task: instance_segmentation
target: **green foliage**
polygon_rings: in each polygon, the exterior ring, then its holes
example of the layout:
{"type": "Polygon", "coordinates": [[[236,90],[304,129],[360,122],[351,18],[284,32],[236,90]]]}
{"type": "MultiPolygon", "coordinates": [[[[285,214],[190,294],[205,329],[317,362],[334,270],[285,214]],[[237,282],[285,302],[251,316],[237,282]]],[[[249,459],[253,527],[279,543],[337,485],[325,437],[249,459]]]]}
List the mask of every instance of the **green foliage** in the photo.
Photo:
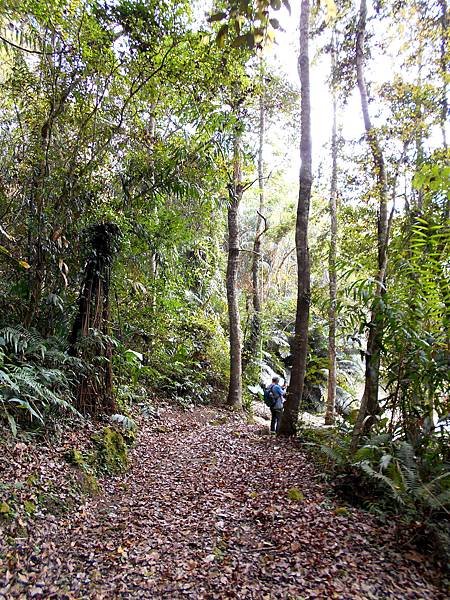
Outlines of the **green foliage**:
{"type": "MultiPolygon", "coordinates": [[[[199,31],[187,1],[119,2],[19,1],[0,6],[2,81],[0,140],[0,371],[0,414],[15,432],[18,426],[40,426],[55,409],[70,409],[80,374],[94,378],[109,358],[96,356],[96,348],[113,347],[114,391],[121,416],[115,424],[123,433],[135,431],[126,420],[130,404],[164,396],[184,406],[207,402],[224,387],[229,375],[223,241],[225,230],[226,189],[238,106],[247,128],[245,178],[251,181],[259,98],[264,99],[267,127],[273,124],[270,173],[265,188],[269,228],[263,240],[262,282],[264,295],[263,346],[246,373],[246,384],[256,384],[265,365],[281,373],[290,364],[289,336],[294,332],[296,267],[294,233],[296,186],[283,172],[289,170],[280,130],[291,128],[298,93],[265,66],[256,78],[250,51],[269,42],[279,25],[275,12],[288,2],[224,2],[211,14],[209,31],[199,31]],[[86,231],[104,220],[116,224],[123,233],[111,276],[109,307],[111,334],[106,336],[94,327],[82,337],[89,365],[70,357],[66,351],[88,252],[86,231]]],[[[442,148],[425,155],[426,138],[439,119],[441,101],[436,79],[414,82],[395,77],[379,86],[386,124],[376,129],[385,151],[386,172],[393,199],[397,194],[393,181],[405,179],[405,202],[393,216],[386,293],[376,299],[375,286],[377,193],[366,151],[359,143],[340,144],[338,306],[339,355],[348,356],[364,344],[370,310],[375,307],[384,326],[381,378],[386,395],[375,430],[410,443],[423,465],[448,460],[448,437],[443,429],[439,436],[433,428],[447,416],[449,313],[448,150],[442,148]],[[412,139],[402,158],[398,161],[399,147],[412,139]]],[[[328,219],[324,203],[328,192],[317,179],[310,230],[312,269],[311,322],[306,386],[325,386],[327,362],[327,279],[323,271],[328,249],[328,219]]],[[[336,88],[350,90],[354,81],[354,11],[340,13],[336,33],[340,57],[336,88]]],[[[243,214],[242,250],[252,248],[260,190],[255,186],[244,195],[249,207],[243,214]]],[[[240,276],[242,313],[252,316],[244,301],[251,296],[251,252],[242,252],[240,276]]],[[[435,56],[431,32],[421,38],[426,56],[435,56]]],[[[341,370],[339,385],[354,391],[354,371],[344,378],[341,370]]],[[[344,457],[345,446],[333,448],[344,457]]],[[[243,398],[250,411],[251,397],[243,398]]],[[[322,12],[313,15],[322,23],[322,12]]]]}
{"type": "MultiPolygon", "coordinates": [[[[393,411],[394,418],[391,427],[401,431],[418,452],[422,452],[430,443],[435,444],[434,427],[437,421],[447,417],[449,376],[448,363],[448,342],[450,334],[450,283],[448,257],[450,253],[450,230],[445,215],[445,206],[448,202],[448,198],[445,169],[437,161],[430,175],[430,165],[425,164],[416,177],[416,185],[422,185],[424,207],[421,214],[408,216],[400,222],[392,244],[392,282],[383,298],[382,312],[386,325],[385,332],[386,378],[387,384],[392,393],[385,407],[393,411]]],[[[446,446],[448,441],[444,435],[441,441],[446,446]]]]}
{"type": "Polygon", "coordinates": [[[148,347],[142,346],[142,360],[136,355],[136,351],[127,350],[116,358],[118,375],[124,383],[131,380],[134,385],[135,392],[128,391],[129,396],[137,400],[142,399],[143,393],[139,391],[139,386],[146,386],[183,405],[194,403],[207,403],[214,389],[223,386],[226,380],[228,364],[225,333],[217,321],[207,319],[203,316],[197,299],[193,299],[186,306],[185,299],[177,304],[178,312],[167,311],[161,314],[161,318],[152,333],[153,339],[158,339],[158,343],[152,341],[148,347]]]}
{"type": "Polygon", "coordinates": [[[105,427],[102,432],[93,437],[96,447],[96,455],[95,459],[97,468],[100,472],[104,471],[111,474],[115,474],[124,471],[128,465],[128,449],[123,435],[116,429],[112,427],[105,427]]]}
{"type": "Polygon", "coordinates": [[[367,507],[400,512],[407,520],[424,519],[436,520],[447,514],[450,503],[450,463],[443,462],[438,454],[429,453],[421,457],[416,454],[412,445],[407,442],[393,439],[388,433],[374,434],[352,455],[349,450],[351,437],[345,428],[328,430],[302,430],[302,441],[315,457],[326,472],[332,473],[336,488],[353,502],[361,503],[367,507]]]}
{"type": "MultiPolygon", "coordinates": [[[[439,453],[442,458],[446,457],[447,435],[434,436],[434,428],[439,420],[445,419],[448,413],[447,393],[449,382],[448,355],[450,291],[449,284],[448,258],[450,251],[450,241],[447,212],[449,199],[446,163],[448,152],[439,150],[417,169],[413,181],[421,205],[420,209],[406,210],[404,215],[393,219],[392,240],[389,250],[389,264],[385,286],[381,295],[376,294],[378,283],[374,277],[366,276],[367,268],[358,256],[358,263],[350,267],[342,260],[339,265],[342,274],[340,279],[341,297],[338,303],[341,326],[363,348],[361,337],[367,330],[370,312],[375,310],[378,322],[383,323],[381,381],[388,393],[381,406],[382,419],[378,421],[378,427],[409,442],[421,454],[429,444],[441,446],[439,453]]],[[[350,244],[355,232],[349,233],[342,242],[343,247],[355,254],[350,244]]]]}
{"type": "Polygon", "coordinates": [[[396,503],[402,505],[402,512],[414,518],[418,515],[424,515],[428,516],[432,513],[444,513],[450,505],[450,465],[441,464],[436,461],[432,464],[425,460],[420,461],[416,455],[412,446],[406,442],[392,442],[385,445],[371,443],[361,448],[355,456],[359,461],[355,463],[369,478],[387,489],[396,503]]]}
{"type": "MultiPolygon", "coordinates": [[[[0,202],[2,210],[0,282],[0,324],[23,323],[28,331],[31,323],[42,337],[47,367],[49,340],[56,335],[67,340],[74,316],[87,249],[86,229],[105,220],[117,224],[123,234],[112,280],[115,302],[111,294],[112,338],[102,340],[94,328],[83,337],[90,363],[77,366],[92,378],[100,369],[95,350],[102,341],[113,342],[116,377],[114,384],[120,405],[144,398],[143,385],[183,403],[207,401],[213,387],[221,386],[227,377],[226,336],[222,321],[224,303],[219,242],[224,229],[221,198],[226,180],[226,163],[233,120],[227,109],[228,80],[246,76],[237,52],[224,61],[221,52],[205,44],[204,33],[191,30],[189,2],[158,2],[148,5],[138,2],[119,2],[111,6],[88,2],[72,3],[64,1],[48,4],[21,2],[0,9],[0,16],[19,24],[22,44],[47,52],[28,62],[19,48],[9,47],[8,69],[3,72],[1,107],[4,127],[0,128],[0,202]]],[[[69,400],[76,381],[67,356],[63,351],[60,385],[69,400]]],[[[40,414],[39,406],[28,400],[30,409],[40,414]]],[[[35,375],[41,384],[48,372],[35,375]]],[[[46,387],[57,395],[53,384],[46,387]]]]}
{"type": "Polygon", "coordinates": [[[284,5],[290,13],[290,5],[288,0],[275,0],[259,1],[255,3],[251,0],[229,0],[225,5],[225,11],[212,13],[209,18],[210,23],[223,22],[217,33],[216,42],[219,47],[223,47],[227,38],[231,39],[231,46],[237,48],[260,49],[266,44],[274,41],[274,30],[281,28],[278,19],[269,17],[269,9],[278,10],[284,5]]]}
{"type": "Polygon", "coordinates": [[[18,424],[43,425],[47,416],[54,410],[68,410],[76,413],[72,403],[72,382],[76,370],[83,366],[78,361],[70,357],[58,347],[56,340],[43,340],[37,333],[20,328],[7,327],[0,331],[0,416],[8,422],[12,432],[17,435],[18,424]],[[57,365],[63,368],[56,368],[52,365],[57,365]]]}
{"type": "Polygon", "coordinates": [[[300,502],[304,500],[304,495],[302,491],[298,488],[297,487],[293,487],[288,490],[287,495],[290,500],[294,502],[300,502]]]}

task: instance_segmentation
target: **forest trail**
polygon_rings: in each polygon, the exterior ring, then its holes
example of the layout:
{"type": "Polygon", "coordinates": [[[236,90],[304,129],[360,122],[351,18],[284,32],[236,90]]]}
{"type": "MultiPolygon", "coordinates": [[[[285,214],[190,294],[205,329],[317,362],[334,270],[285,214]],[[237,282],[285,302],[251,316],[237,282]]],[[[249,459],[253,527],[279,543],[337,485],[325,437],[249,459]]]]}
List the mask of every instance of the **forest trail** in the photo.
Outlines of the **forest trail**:
{"type": "Polygon", "coordinates": [[[292,442],[271,438],[260,424],[247,425],[235,417],[224,418],[209,408],[183,413],[167,411],[159,422],[143,427],[134,451],[131,468],[125,475],[105,480],[102,493],[88,500],[79,510],[37,528],[32,539],[21,547],[19,569],[11,578],[7,588],[0,589],[0,598],[93,599],[191,598],[290,599],[323,598],[356,599],[393,598],[424,599],[445,598],[444,593],[423,576],[434,572],[419,553],[397,546],[392,526],[380,527],[369,514],[352,508],[340,512],[324,493],[325,489],[307,458],[292,442]],[[304,499],[289,499],[292,487],[302,491],[304,499]]]}

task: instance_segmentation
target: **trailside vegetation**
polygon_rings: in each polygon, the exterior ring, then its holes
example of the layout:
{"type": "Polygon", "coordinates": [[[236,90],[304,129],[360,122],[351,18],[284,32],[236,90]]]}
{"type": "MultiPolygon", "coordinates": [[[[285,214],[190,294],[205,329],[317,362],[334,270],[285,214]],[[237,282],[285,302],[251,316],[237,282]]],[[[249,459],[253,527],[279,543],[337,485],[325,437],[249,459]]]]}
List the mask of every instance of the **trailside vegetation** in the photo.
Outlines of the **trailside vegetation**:
{"type": "MultiPolygon", "coordinates": [[[[137,406],[148,413],[162,400],[188,409],[197,404],[218,403],[251,416],[273,374],[287,381],[287,396],[279,435],[294,436],[327,455],[343,490],[354,489],[354,499],[373,509],[374,498],[389,497],[412,523],[433,522],[441,537],[449,536],[450,444],[450,152],[448,145],[449,10],[445,0],[360,1],[357,7],[344,0],[292,5],[276,0],[216,1],[207,16],[197,2],[166,0],[74,0],[1,0],[0,7],[0,415],[2,430],[14,437],[45,434],[67,419],[100,419],[127,424],[137,406]],[[274,40],[282,40],[293,18],[300,23],[299,48],[277,56],[274,40]],[[304,426],[306,412],[324,415],[327,423],[311,434],[304,426]],[[288,54],[298,65],[298,81],[285,73],[281,64],[288,54]]],[[[98,443],[106,451],[116,443],[125,464],[125,447],[111,428],[98,443]]]]}

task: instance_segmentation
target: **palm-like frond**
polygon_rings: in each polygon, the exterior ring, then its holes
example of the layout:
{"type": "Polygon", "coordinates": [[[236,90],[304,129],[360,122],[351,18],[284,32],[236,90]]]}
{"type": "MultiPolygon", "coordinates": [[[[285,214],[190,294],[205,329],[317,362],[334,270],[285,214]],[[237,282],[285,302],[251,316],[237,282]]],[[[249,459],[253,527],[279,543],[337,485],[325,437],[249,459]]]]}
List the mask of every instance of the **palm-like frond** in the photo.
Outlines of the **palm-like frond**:
{"type": "Polygon", "coordinates": [[[17,424],[26,414],[29,420],[36,420],[43,423],[48,412],[53,408],[77,412],[72,403],[72,390],[78,374],[85,366],[81,360],[70,356],[59,347],[56,339],[44,340],[36,332],[17,326],[15,327],[6,327],[0,330],[0,346],[2,360],[0,364],[0,416],[7,420],[13,433],[17,432],[17,424]]]}

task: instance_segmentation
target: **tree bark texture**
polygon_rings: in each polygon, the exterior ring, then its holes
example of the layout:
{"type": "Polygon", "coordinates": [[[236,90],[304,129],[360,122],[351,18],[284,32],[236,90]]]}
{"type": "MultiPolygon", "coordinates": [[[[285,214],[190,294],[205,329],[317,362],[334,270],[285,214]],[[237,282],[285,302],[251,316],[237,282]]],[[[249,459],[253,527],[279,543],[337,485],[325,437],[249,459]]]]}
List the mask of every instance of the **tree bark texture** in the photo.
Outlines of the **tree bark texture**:
{"type": "Polygon", "coordinates": [[[328,372],[327,401],[325,419],[325,424],[329,425],[333,424],[335,415],[336,383],[336,296],[337,292],[336,273],[337,235],[337,116],[337,104],[335,84],[334,84],[336,60],[335,53],[335,41],[333,36],[331,50],[331,68],[332,72],[331,77],[332,85],[333,107],[333,119],[331,144],[332,164],[332,170],[329,205],[330,219],[330,238],[329,261],[328,267],[329,275],[329,313],[328,317],[329,323],[328,348],[328,372]]]}
{"type": "Polygon", "coordinates": [[[377,134],[372,125],[369,110],[369,102],[364,69],[364,54],[367,16],[367,7],[366,0],[361,0],[360,6],[356,40],[356,60],[357,82],[367,140],[372,154],[374,174],[377,182],[377,193],[379,201],[377,224],[377,238],[378,260],[377,286],[371,314],[365,360],[365,386],[360,408],[353,433],[352,444],[352,449],[355,450],[362,434],[370,430],[379,411],[378,397],[380,364],[383,333],[383,318],[380,308],[380,300],[385,292],[385,281],[387,262],[388,234],[388,199],[386,174],[384,157],[379,142],[377,134]]]}
{"type": "Polygon", "coordinates": [[[230,362],[230,376],[227,402],[230,407],[240,410],[242,406],[242,339],[240,323],[239,298],[237,282],[240,258],[240,244],[239,207],[243,193],[242,180],[241,133],[237,130],[234,135],[233,170],[233,179],[229,186],[228,231],[228,256],[226,282],[229,322],[230,362]]]}
{"type": "MultiPolygon", "coordinates": [[[[447,137],[448,117],[449,108],[448,103],[448,87],[449,63],[449,43],[448,20],[448,5],[447,0],[439,0],[439,4],[441,9],[441,57],[440,61],[442,85],[442,89],[441,114],[440,123],[442,135],[443,148],[447,151],[448,143],[447,137]]],[[[447,199],[444,211],[444,215],[446,219],[450,219],[450,199],[447,199]]]]}
{"type": "MultiPolygon", "coordinates": [[[[416,157],[415,169],[417,173],[421,168],[424,160],[423,131],[422,123],[423,117],[423,107],[421,99],[418,99],[416,106],[416,112],[415,117],[420,125],[416,129],[415,137],[416,157]]],[[[421,37],[419,35],[419,48],[417,52],[418,78],[417,84],[420,88],[423,84],[422,78],[423,60],[423,42],[421,37]]],[[[421,212],[423,208],[423,200],[424,194],[422,189],[415,190],[415,208],[421,212]]],[[[406,202],[406,209],[409,213],[410,209],[408,202],[406,202]]]]}
{"type": "Polygon", "coordinates": [[[448,112],[447,84],[448,78],[448,9],[447,0],[439,0],[439,4],[441,9],[441,68],[442,88],[441,117],[440,121],[444,148],[447,149],[447,134],[448,112]]]}
{"type": "Polygon", "coordinates": [[[302,0],[301,4],[300,25],[300,37],[299,72],[301,87],[301,128],[300,151],[301,164],[299,179],[299,198],[297,210],[296,231],[296,246],[298,281],[296,319],[293,347],[293,360],[292,373],[279,432],[282,435],[294,435],[296,432],[299,410],[303,392],[306,369],[308,338],[308,333],[310,298],[310,261],[308,243],[308,225],[312,180],[311,106],[310,93],[309,46],[309,34],[310,0],[302,0]]]}
{"type": "Polygon", "coordinates": [[[87,362],[91,371],[81,375],[77,393],[77,407],[81,412],[93,414],[104,413],[112,414],[116,409],[112,389],[112,344],[109,338],[110,332],[110,302],[109,295],[112,263],[119,231],[116,225],[109,223],[105,223],[93,227],[91,236],[92,252],[86,263],[84,279],[78,300],[78,310],[69,339],[70,353],[75,356],[79,356],[87,362]]]}

